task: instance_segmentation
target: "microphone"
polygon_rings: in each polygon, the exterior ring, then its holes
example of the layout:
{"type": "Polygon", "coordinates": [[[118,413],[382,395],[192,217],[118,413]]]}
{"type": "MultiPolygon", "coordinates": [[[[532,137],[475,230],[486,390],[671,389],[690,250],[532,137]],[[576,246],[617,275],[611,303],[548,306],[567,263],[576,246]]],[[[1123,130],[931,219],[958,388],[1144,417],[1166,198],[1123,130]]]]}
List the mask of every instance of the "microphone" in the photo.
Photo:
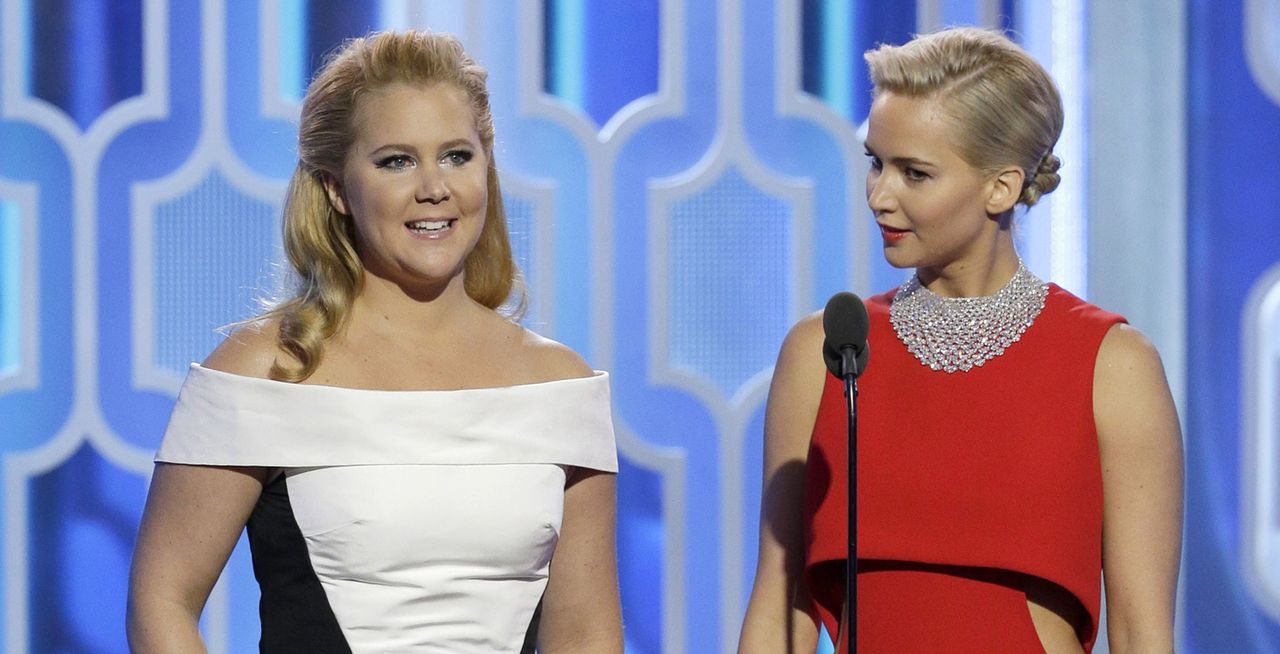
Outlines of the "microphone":
{"type": "Polygon", "coordinates": [[[823,347],[823,356],[829,370],[838,377],[843,378],[851,374],[857,378],[865,369],[869,356],[867,341],[869,329],[869,318],[864,304],[858,296],[849,292],[839,292],[832,296],[826,305],[823,316],[823,325],[825,336],[823,347]]]}
{"type": "Polygon", "coordinates": [[[828,369],[843,381],[848,413],[847,436],[848,474],[848,539],[845,566],[845,598],[839,629],[835,638],[837,651],[841,651],[841,644],[847,642],[849,654],[856,654],[857,594],[857,425],[856,398],[858,394],[856,379],[865,369],[869,356],[867,340],[869,329],[869,318],[864,304],[858,296],[848,292],[839,292],[832,296],[824,309],[823,320],[824,335],[823,354],[828,369]]]}

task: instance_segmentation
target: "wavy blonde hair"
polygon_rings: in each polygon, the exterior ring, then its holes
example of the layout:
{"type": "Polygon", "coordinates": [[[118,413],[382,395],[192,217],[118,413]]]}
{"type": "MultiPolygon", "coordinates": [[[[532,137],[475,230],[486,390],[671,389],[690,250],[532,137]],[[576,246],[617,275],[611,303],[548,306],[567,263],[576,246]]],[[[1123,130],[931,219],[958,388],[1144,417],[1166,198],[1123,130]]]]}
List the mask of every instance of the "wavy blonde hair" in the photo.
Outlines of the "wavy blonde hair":
{"type": "Polygon", "coordinates": [[[355,231],[351,220],[333,208],[324,186],[325,176],[339,177],[354,136],[354,118],[362,96],[394,83],[420,85],[448,82],[466,93],[486,158],[488,199],[485,222],[477,244],[464,262],[465,292],[480,304],[495,310],[512,300],[517,313],[525,298],[512,252],[493,150],[494,130],[484,69],[466,54],[458,40],[446,34],[414,30],[376,33],[348,41],[329,58],[309,86],[302,104],[298,142],[299,160],[287,189],[283,222],[285,253],[298,278],[294,295],[271,309],[266,316],[279,318],[279,344],[297,360],[297,365],[284,365],[277,359],[269,373],[272,379],[297,382],[308,378],[320,363],[325,342],[341,328],[364,281],[364,268],[355,250],[355,231]]]}
{"type": "Polygon", "coordinates": [[[1029,207],[1058,186],[1061,161],[1052,152],[1063,128],[1063,109],[1058,89],[1045,69],[1024,50],[999,31],[970,27],[957,27],[918,36],[902,46],[881,45],[864,53],[876,95],[886,91],[906,96],[936,98],[943,113],[954,123],[957,152],[971,165],[989,174],[1009,164],[1022,167],[1026,178],[1018,202],[1029,207]]]}

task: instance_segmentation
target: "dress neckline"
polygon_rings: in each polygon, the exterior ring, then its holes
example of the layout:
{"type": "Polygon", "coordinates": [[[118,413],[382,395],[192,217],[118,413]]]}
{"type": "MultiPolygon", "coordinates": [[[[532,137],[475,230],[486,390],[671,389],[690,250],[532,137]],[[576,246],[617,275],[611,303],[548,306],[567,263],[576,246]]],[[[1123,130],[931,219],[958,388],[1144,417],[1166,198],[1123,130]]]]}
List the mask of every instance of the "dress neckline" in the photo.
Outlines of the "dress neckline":
{"type": "Polygon", "coordinates": [[[423,395],[461,393],[468,393],[531,390],[544,389],[550,385],[582,383],[603,378],[607,380],[609,375],[606,371],[594,370],[592,375],[584,377],[573,377],[508,385],[460,388],[454,389],[375,389],[323,384],[289,382],[228,372],[204,366],[194,362],[189,365],[189,375],[216,377],[231,383],[250,385],[261,384],[265,388],[307,388],[356,393],[423,395]]]}

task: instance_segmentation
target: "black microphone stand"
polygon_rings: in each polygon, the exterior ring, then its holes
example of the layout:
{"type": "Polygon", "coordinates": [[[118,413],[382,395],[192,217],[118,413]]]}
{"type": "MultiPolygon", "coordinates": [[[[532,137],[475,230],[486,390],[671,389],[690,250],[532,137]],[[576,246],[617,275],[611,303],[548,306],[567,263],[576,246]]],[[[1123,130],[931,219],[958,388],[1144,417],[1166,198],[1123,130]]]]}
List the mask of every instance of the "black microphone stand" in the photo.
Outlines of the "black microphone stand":
{"type": "Polygon", "coordinates": [[[857,582],[857,426],[856,400],[858,393],[856,379],[860,372],[854,345],[847,345],[841,348],[841,370],[848,413],[847,463],[848,526],[848,537],[846,567],[845,602],[847,617],[843,635],[848,641],[850,653],[856,652],[857,582]]]}
{"type": "Polygon", "coordinates": [[[867,365],[869,352],[867,340],[869,333],[869,318],[864,303],[854,293],[840,292],[831,297],[823,312],[824,345],[823,354],[828,370],[843,380],[848,412],[847,449],[848,456],[847,483],[848,532],[844,613],[835,642],[838,651],[856,652],[857,516],[857,455],[856,398],[858,394],[856,379],[867,365]],[[848,643],[847,650],[839,650],[841,643],[848,643]]]}

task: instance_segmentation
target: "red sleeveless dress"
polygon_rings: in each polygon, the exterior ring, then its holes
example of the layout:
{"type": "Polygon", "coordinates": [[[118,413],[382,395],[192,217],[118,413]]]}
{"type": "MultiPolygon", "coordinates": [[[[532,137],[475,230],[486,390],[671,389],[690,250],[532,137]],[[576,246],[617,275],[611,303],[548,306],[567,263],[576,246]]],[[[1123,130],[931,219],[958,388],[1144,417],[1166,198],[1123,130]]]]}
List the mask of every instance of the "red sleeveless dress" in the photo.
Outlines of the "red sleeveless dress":
{"type": "MultiPolygon", "coordinates": [[[[858,525],[857,644],[863,654],[1044,652],[1027,609],[1021,578],[1032,576],[1057,584],[1078,600],[1086,617],[1076,632],[1087,653],[1095,640],[1100,606],[1102,483],[1092,401],[1093,364],[1105,333],[1124,318],[1091,305],[1051,283],[1044,309],[1020,339],[999,356],[967,372],[948,373],[929,369],[912,356],[894,332],[888,317],[892,291],[868,300],[870,361],[858,384],[858,525]]],[[[806,473],[804,516],[806,582],[821,619],[834,639],[842,610],[847,536],[847,421],[842,381],[828,374],[812,438],[806,473]]]]}

